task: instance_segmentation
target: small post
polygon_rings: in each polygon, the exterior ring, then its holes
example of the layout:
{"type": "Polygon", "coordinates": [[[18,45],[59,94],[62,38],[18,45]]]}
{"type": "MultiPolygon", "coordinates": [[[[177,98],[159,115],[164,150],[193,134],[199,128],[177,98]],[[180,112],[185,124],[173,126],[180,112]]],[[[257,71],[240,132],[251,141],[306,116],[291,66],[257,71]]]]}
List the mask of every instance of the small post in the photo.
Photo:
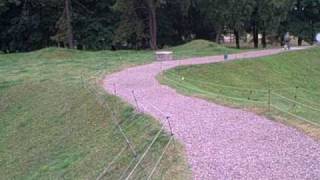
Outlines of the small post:
{"type": "Polygon", "coordinates": [[[269,87],[268,94],[268,111],[271,112],[271,90],[269,87]]]}
{"type": "Polygon", "coordinates": [[[295,90],[295,96],[294,97],[295,101],[297,101],[298,95],[297,95],[299,87],[297,86],[295,90]]]}
{"type": "Polygon", "coordinates": [[[136,108],[137,106],[138,111],[141,111],[138,104],[137,98],[136,98],[134,90],[132,90],[132,94],[135,102],[136,104],[136,108]]]}
{"type": "Polygon", "coordinates": [[[224,59],[225,61],[228,60],[228,53],[225,53],[224,55],[224,59]]]}
{"type": "Polygon", "coordinates": [[[295,93],[294,100],[295,100],[293,108],[294,108],[294,111],[296,111],[296,103],[298,96],[297,94],[298,92],[299,87],[297,85],[295,89],[295,93]]]}
{"type": "Polygon", "coordinates": [[[170,120],[170,117],[168,116],[165,118],[167,119],[170,130],[171,136],[175,135],[173,133],[173,132],[170,120]]]}
{"type": "Polygon", "coordinates": [[[252,99],[250,98],[253,93],[253,91],[251,89],[248,97],[248,100],[252,99]]]}
{"type": "Polygon", "coordinates": [[[115,95],[117,95],[116,86],[115,82],[114,84],[113,82],[114,94],[115,95]]]}
{"type": "Polygon", "coordinates": [[[116,115],[115,111],[111,109],[108,103],[106,101],[105,105],[107,109],[111,112],[111,118],[112,120],[115,124],[124,138],[126,142],[126,143],[130,149],[132,153],[134,156],[135,158],[137,155],[137,153],[134,148],[133,144],[131,144],[131,142],[120,125],[116,117],[116,115]]]}
{"type": "Polygon", "coordinates": [[[82,88],[84,88],[84,84],[83,75],[81,71],[80,78],[82,88]]]}

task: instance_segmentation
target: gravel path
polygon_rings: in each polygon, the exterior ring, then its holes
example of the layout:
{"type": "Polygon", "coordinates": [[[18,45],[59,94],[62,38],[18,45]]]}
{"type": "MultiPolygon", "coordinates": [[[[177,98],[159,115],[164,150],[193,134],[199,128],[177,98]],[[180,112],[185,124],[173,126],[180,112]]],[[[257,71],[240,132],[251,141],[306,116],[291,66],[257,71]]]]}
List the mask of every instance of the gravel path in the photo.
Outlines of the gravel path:
{"type": "MultiPolygon", "coordinates": [[[[223,56],[212,56],[214,57],[193,58],[179,61],[165,62],[156,62],[151,64],[130,68],[120,72],[107,76],[104,80],[104,87],[110,93],[114,94],[114,87],[116,87],[116,94],[129,103],[136,106],[132,93],[133,90],[138,100],[138,105],[140,109],[156,118],[164,124],[169,131],[169,128],[165,116],[170,116],[172,127],[175,137],[179,139],[185,145],[189,164],[192,169],[194,179],[204,180],[221,179],[294,179],[300,180],[305,179],[320,180],[320,143],[310,138],[294,129],[249,112],[222,106],[196,98],[184,96],[179,94],[174,90],[157,82],[156,77],[162,71],[182,65],[201,64],[218,62],[223,61],[223,56]]],[[[231,59],[250,58],[270,55],[279,53],[283,50],[277,49],[272,49],[231,55],[231,59]]]]}

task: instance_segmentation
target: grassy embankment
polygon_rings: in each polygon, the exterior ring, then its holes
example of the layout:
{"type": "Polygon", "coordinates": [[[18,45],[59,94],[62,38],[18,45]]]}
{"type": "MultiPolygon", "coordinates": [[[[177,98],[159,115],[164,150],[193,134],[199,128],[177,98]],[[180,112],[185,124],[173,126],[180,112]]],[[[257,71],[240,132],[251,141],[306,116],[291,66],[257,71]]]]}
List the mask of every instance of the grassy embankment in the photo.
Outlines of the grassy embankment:
{"type": "Polygon", "coordinates": [[[268,57],[264,57],[250,60],[244,60],[206,65],[199,65],[180,67],[168,71],[159,79],[164,83],[169,85],[183,93],[204,98],[218,103],[235,107],[248,109],[269,117],[295,126],[301,128],[313,136],[320,137],[320,133],[319,129],[320,123],[320,48],[313,48],[307,50],[285,53],[268,57]]]}
{"type": "MultiPolygon", "coordinates": [[[[53,48],[49,48],[29,53],[24,53],[0,55],[0,169],[1,179],[95,179],[119,152],[125,146],[125,142],[112,119],[112,111],[114,111],[117,121],[121,123],[125,133],[133,143],[135,149],[139,156],[143,153],[161,127],[156,121],[146,115],[140,114],[117,98],[106,94],[95,83],[104,75],[134,65],[152,62],[153,56],[151,51],[107,51],[91,52],[53,48]],[[105,108],[104,102],[109,103],[110,109],[105,108]]],[[[160,179],[185,179],[190,178],[190,172],[186,164],[182,146],[178,143],[170,145],[154,176],[160,179]]],[[[133,178],[140,178],[149,174],[169,139],[168,134],[162,133],[150,150],[133,175],[133,178]]],[[[203,41],[196,41],[183,46],[172,48],[176,53],[176,57],[211,55],[223,52],[213,44],[203,41]]],[[[128,171],[124,172],[133,157],[128,147],[111,167],[104,179],[118,179],[124,171],[123,178],[131,171],[138,159],[131,164],[128,171]]],[[[225,47],[223,51],[229,51],[225,47]]]]}

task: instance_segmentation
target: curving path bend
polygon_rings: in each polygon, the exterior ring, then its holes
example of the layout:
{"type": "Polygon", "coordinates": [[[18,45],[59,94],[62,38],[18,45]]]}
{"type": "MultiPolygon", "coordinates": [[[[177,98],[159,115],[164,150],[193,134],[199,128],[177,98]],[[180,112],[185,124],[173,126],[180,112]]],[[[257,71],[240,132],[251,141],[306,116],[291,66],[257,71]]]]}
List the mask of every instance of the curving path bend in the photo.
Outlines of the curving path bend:
{"type": "MultiPolygon", "coordinates": [[[[213,63],[223,61],[223,56],[211,56],[213,57],[193,58],[179,61],[155,62],[151,64],[130,68],[117,73],[106,76],[104,80],[104,89],[113,95],[116,87],[116,94],[129,103],[136,106],[132,93],[133,90],[137,98],[139,108],[144,112],[151,115],[161,121],[169,131],[168,123],[165,116],[170,116],[171,124],[175,137],[185,144],[189,164],[193,173],[193,178],[198,180],[227,179],[277,179],[281,180],[286,179],[295,179],[299,180],[306,179],[315,180],[320,179],[320,143],[299,132],[294,129],[252,113],[219,105],[200,99],[186,96],[178,94],[175,90],[161,84],[156,80],[156,76],[163,71],[172,68],[182,65],[200,64],[213,63]]],[[[271,49],[230,55],[232,60],[243,58],[253,58],[281,53],[282,49],[271,49]]]]}

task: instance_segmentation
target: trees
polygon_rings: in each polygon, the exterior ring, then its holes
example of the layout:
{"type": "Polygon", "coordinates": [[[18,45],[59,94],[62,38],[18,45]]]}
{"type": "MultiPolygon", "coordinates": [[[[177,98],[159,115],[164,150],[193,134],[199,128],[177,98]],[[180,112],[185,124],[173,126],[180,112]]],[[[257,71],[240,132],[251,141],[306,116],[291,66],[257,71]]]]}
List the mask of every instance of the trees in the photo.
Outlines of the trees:
{"type": "Polygon", "coordinates": [[[79,47],[80,48],[87,49],[85,48],[96,50],[101,49],[105,49],[110,48],[112,43],[113,35],[116,25],[119,20],[119,14],[112,10],[112,6],[115,2],[115,0],[101,1],[96,2],[92,0],[82,0],[81,3],[77,1],[74,1],[74,9],[73,13],[74,13],[73,23],[74,29],[74,37],[79,47]]]}
{"type": "Polygon", "coordinates": [[[239,49],[241,37],[248,33],[253,33],[253,45],[257,48],[260,42],[258,36],[262,35],[261,45],[267,47],[267,40],[271,38],[278,39],[287,31],[291,31],[295,35],[299,37],[299,45],[303,40],[312,43],[315,33],[320,30],[319,0],[182,0],[110,0],[106,1],[86,0],[65,0],[61,1],[51,0],[0,0],[0,45],[2,50],[18,51],[27,51],[57,44],[57,42],[66,46],[93,49],[105,49],[117,44],[120,48],[147,48],[156,49],[165,45],[178,44],[196,37],[219,42],[222,34],[230,31],[236,36],[236,45],[239,49]]]}
{"type": "Polygon", "coordinates": [[[290,10],[288,19],[287,20],[288,28],[292,33],[298,37],[298,44],[301,45],[303,40],[304,40],[312,44],[314,40],[315,35],[317,31],[320,31],[320,1],[316,0],[296,0],[290,10]]]}
{"type": "Polygon", "coordinates": [[[7,2],[8,4],[7,0],[0,0],[0,15],[8,9],[7,2]]]}
{"type": "Polygon", "coordinates": [[[157,9],[160,4],[160,0],[117,0],[115,7],[122,15],[119,27],[118,28],[115,39],[119,41],[120,40],[129,39],[133,38],[134,40],[142,42],[149,40],[149,44],[152,49],[157,49],[157,33],[158,29],[157,24],[157,9]],[[146,27],[148,30],[150,36],[146,36],[145,31],[146,27]]]}
{"type": "Polygon", "coordinates": [[[229,28],[233,30],[234,32],[235,37],[236,41],[236,47],[239,48],[240,48],[240,35],[243,30],[244,30],[245,24],[247,22],[251,15],[253,11],[254,3],[254,1],[250,0],[229,0],[225,2],[227,2],[227,5],[230,9],[226,11],[226,20],[229,28]]]}
{"type": "Polygon", "coordinates": [[[155,50],[157,49],[157,33],[158,29],[157,24],[157,7],[159,6],[160,2],[160,0],[145,0],[146,6],[148,10],[148,18],[149,24],[150,42],[151,40],[150,44],[152,49],[155,50]]]}
{"type": "Polygon", "coordinates": [[[72,13],[71,15],[72,11],[71,4],[70,0],[65,0],[65,5],[64,9],[66,18],[67,36],[69,47],[70,48],[74,48],[74,43],[72,27],[71,22],[72,24],[72,13]]]}
{"type": "Polygon", "coordinates": [[[240,49],[240,37],[243,32],[245,32],[245,26],[252,13],[255,1],[251,0],[201,0],[201,7],[200,5],[201,10],[205,15],[205,21],[215,28],[214,29],[216,36],[214,41],[219,42],[221,34],[224,29],[228,29],[234,32],[236,43],[236,47],[240,49]]]}
{"type": "Polygon", "coordinates": [[[205,23],[213,27],[213,29],[215,32],[215,41],[218,43],[220,43],[220,37],[223,32],[224,29],[227,24],[226,20],[228,12],[228,4],[224,3],[224,0],[201,0],[200,3],[200,9],[204,16],[204,19],[205,23]]]}
{"type": "Polygon", "coordinates": [[[254,47],[257,48],[259,43],[258,34],[261,33],[262,35],[261,43],[264,48],[267,46],[267,34],[272,35],[276,34],[281,24],[281,22],[285,21],[287,17],[288,11],[292,5],[292,1],[290,0],[255,0],[254,8],[253,12],[251,16],[251,21],[252,31],[254,39],[254,47]]]}
{"type": "Polygon", "coordinates": [[[0,35],[1,49],[8,51],[27,51],[47,46],[48,44],[48,40],[50,36],[51,30],[54,25],[50,19],[55,17],[55,14],[48,15],[48,12],[51,11],[51,1],[47,1],[44,5],[44,1],[18,0],[15,1],[6,1],[5,5],[5,9],[0,16],[0,35]],[[51,18],[45,18],[49,15],[51,18]]]}
{"type": "Polygon", "coordinates": [[[51,39],[55,41],[59,44],[62,42],[70,48],[74,48],[74,43],[72,23],[72,14],[71,1],[69,0],[64,0],[64,2],[63,6],[64,6],[62,15],[61,16],[57,22],[56,24],[57,32],[51,39]]]}
{"type": "Polygon", "coordinates": [[[174,0],[168,1],[170,0],[117,0],[115,7],[115,9],[119,11],[121,15],[121,18],[117,29],[114,38],[117,43],[125,41],[125,40],[131,44],[135,44],[136,47],[143,47],[147,44],[155,51],[158,47],[158,33],[159,29],[158,24],[158,20],[162,18],[162,19],[166,18],[162,16],[158,18],[157,14],[161,8],[170,6],[174,5],[179,8],[174,10],[178,12],[184,12],[188,8],[189,2],[188,0],[182,1],[174,0]]]}
{"type": "Polygon", "coordinates": [[[142,5],[136,0],[117,0],[116,3],[113,8],[117,11],[120,16],[120,19],[117,25],[113,38],[113,43],[122,45],[126,44],[127,46],[131,46],[131,44],[137,48],[140,47],[144,47],[147,41],[146,25],[145,20],[147,16],[145,15],[147,14],[140,10],[146,8],[142,3],[142,5]]]}

